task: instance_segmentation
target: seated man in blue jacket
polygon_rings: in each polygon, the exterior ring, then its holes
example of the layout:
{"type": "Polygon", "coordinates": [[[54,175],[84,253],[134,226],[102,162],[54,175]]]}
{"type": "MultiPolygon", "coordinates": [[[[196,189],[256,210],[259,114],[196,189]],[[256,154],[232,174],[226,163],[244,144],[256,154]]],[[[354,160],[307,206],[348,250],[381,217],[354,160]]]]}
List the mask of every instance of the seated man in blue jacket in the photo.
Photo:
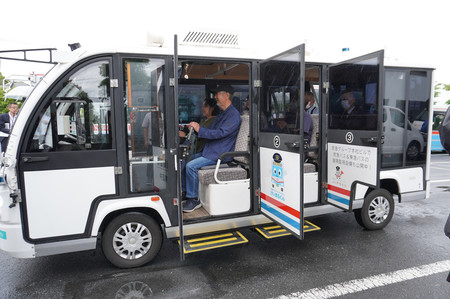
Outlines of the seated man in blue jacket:
{"type": "Polygon", "coordinates": [[[225,152],[234,151],[235,144],[241,121],[240,114],[232,104],[231,97],[234,92],[233,88],[229,85],[220,85],[213,91],[216,92],[215,98],[219,107],[223,110],[217,115],[213,123],[208,128],[200,127],[198,123],[192,121],[189,125],[197,132],[199,138],[203,138],[207,140],[203,152],[194,155],[190,162],[186,163],[186,191],[187,202],[183,205],[183,212],[191,212],[202,206],[198,197],[198,170],[202,167],[210,165],[215,165],[220,155],[225,152]]]}

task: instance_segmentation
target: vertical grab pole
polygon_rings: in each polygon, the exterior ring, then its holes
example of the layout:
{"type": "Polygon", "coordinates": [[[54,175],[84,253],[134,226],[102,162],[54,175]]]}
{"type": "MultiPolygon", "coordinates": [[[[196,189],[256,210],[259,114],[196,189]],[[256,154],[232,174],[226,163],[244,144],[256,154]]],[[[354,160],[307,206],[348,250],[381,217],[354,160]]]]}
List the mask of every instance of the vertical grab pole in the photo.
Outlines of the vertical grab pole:
{"type": "MultiPolygon", "coordinates": [[[[179,234],[180,254],[180,260],[183,261],[185,260],[184,247],[183,221],[182,201],[181,188],[181,167],[180,158],[183,156],[179,149],[178,134],[175,134],[175,143],[177,146],[177,154],[173,157],[175,157],[175,161],[177,177],[177,194],[178,218],[179,234]]],[[[177,35],[174,35],[174,51],[173,68],[174,80],[173,85],[174,89],[175,113],[175,118],[178,124],[178,46],[177,35]]]]}
{"type": "Polygon", "coordinates": [[[183,261],[185,260],[184,248],[184,244],[183,223],[183,217],[182,204],[181,185],[181,166],[180,159],[177,157],[181,157],[182,153],[180,149],[177,156],[176,154],[175,156],[177,168],[177,173],[180,173],[178,176],[177,200],[178,208],[178,218],[179,228],[180,256],[180,260],[183,261]]]}

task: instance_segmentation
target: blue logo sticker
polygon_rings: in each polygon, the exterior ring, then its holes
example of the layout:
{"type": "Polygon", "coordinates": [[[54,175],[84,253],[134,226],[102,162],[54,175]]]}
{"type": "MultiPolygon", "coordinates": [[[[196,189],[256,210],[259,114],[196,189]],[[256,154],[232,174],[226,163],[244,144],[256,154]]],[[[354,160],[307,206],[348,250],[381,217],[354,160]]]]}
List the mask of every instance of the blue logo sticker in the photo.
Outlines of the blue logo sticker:
{"type": "Polygon", "coordinates": [[[7,239],[6,234],[6,232],[5,231],[1,231],[0,229],[0,237],[1,239],[5,239],[6,240],[7,239]]]}
{"type": "Polygon", "coordinates": [[[282,158],[280,154],[279,153],[275,153],[272,158],[273,158],[272,166],[271,181],[270,196],[279,201],[285,201],[284,192],[285,184],[283,172],[283,167],[282,158]]]}

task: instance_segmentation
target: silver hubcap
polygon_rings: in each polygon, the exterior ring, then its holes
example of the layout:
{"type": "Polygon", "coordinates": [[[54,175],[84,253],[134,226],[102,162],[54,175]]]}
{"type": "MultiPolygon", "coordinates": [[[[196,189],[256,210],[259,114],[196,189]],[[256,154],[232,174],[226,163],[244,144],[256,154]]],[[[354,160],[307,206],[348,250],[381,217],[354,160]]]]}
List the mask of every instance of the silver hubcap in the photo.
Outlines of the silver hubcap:
{"type": "Polygon", "coordinates": [[[369,208],[369,212],[368,214],[371,221],[376,224],[379,224],[384,222],[388,216],[390,211],[390,206],[389,202],[385,197],[379,196],[375,198],[374,198],[370,204],[369,208]]]}
{"type": "Polygon", "coordinates": [[[123,225],[118,229],[114,235],[113,242],[113,247],[116,253],[121,257],[128,260],[132,260],[137,259],[145,255],[149,250],[151,246],[152,242],[152,237],[150,232],[148,228],[142,224],[138,223],[131,222],[123,225]]]}

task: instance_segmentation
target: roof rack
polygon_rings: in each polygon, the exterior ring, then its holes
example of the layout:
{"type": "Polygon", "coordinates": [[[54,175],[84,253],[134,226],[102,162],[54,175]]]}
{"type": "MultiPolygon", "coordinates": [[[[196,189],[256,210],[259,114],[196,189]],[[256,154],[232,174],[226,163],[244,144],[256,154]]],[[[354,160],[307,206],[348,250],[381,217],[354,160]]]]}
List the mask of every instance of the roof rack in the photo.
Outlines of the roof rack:
{"type": "Polygon", "coordinates": [[[1,59],[11,60],[22,61],[30,62],[43,63],[56,64],[58,63],[53,61],[52,51],[58,50],[55,48],[39,48],[37,49],[30,49],[12,50],[8,50],[0,51],[0,60],[1,59]],[[49,60],[44,60],[28,59],[27,57],[27,53],[30,52],[37,52],[39,51],[48,51],[49,53],[49,60]],[[19,53],[22,52],[23,54],[23,58],[17,58],[5,56],[2,56],[1,54],[6,53],[19,53]]]}

